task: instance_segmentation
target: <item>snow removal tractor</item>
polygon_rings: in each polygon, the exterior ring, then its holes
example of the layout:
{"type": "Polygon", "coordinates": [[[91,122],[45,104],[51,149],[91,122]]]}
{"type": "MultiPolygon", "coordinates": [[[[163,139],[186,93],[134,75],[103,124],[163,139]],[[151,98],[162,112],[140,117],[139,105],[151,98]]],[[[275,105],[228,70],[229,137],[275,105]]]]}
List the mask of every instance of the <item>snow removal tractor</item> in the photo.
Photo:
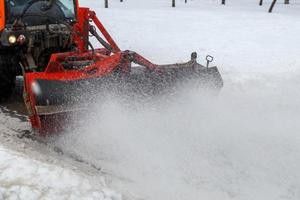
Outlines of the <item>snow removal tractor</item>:
{"type": "Polygon", "coordinates": [[[208,56],[206,66],[197,64],[197,53],[191,53],[191,60],[185,63],[166,65],[160,65],[154,64],[134,51],[122,51],[107,31],[94,12],[87,8],[79,6],[78,0],[0,0],[0,97],[4,99],[10,96],[15,86],[16,76],[23,76],[24,82],[24,99],[30,121],[34,129],[38,131],[40,135],[47,135],[62,129],[67,115],[73,112],[88,108],[90,104],[100,98],[104,92],[118,91],[123,94],[135,96],[156,95],[164,94],[170,90],[175,90],[179,84],[191,81],[202,87],[211,87],[218,90],[222,88],[223,84],[222,78],[217,68],[208,66],[212,58],[208,56]],[[101,48],[94,48],[91,38],[98,42],[101,48]]]}

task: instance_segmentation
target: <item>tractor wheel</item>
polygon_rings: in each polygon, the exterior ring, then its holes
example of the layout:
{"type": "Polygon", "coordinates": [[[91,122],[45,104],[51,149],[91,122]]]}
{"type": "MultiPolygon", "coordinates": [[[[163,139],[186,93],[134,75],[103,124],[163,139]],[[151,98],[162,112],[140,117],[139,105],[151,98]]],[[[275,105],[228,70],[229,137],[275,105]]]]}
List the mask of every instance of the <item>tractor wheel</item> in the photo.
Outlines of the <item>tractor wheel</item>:
{"type": "Polygon", "coordinates": [[[15,87],[15,83],[17,71],[17,65],[16,60],[13,56],[7,55],[0,55],[0,101],[6,100],[7,99],[11,96],[13,92],[15,87]]]}

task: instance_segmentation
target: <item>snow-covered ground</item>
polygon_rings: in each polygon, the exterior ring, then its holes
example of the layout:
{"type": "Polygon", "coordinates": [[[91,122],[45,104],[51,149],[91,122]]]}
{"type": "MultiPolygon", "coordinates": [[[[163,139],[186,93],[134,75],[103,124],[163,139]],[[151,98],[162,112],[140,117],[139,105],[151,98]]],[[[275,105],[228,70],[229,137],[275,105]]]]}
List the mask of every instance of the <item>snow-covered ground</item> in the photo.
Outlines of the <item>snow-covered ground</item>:
{"type": "Polygon", "coordinates": [[[79,199],[92,200],[122,200],[121,195],[108,188],[101,172],[97,170],[94,172],[88,168],[80,167],[80,163],[66,157],[60,153],[56,153],[51,146],[46,146],[45,144],[28,139],[20,139],[16,136],[22,131],[30,130],[29,124],[24,120],[24,116],[15,113],[11,113],[4,108],[0,108],[0,186],[0,200],[36,200],[41,199],[45,200],[60,199],[69,199],[75,200],[79,199]]]}
{"type": "MultiPolygon", "coordinates": [[[[293,0],[289,6],[278,1],[273,14],[266,13],[271,1],[265,1],[265,6],[259,7],[258,2],[251,0],[230,0],[226,6],[222,6],[218,0],[194,0],[185,5],[183,0],[177,1],[177,8],[170,8],[171,1],[153,0],[125,0],[121,4],[119,0],[109,1],[110,9],[103,9],[103,1],[85,0],[82,4],[93,8],[119,44],[120,48],[135,50],[156,63],[170,63],[188,60],[190,52],[198,51],[201,63],[207,54],[212,54],[224,78],[225,86],[218,98],[211,98],[193,91],[187,91],[175,101],[149,107],[142,106],[133,108],[124,107],[117,99],[112,99],[100,107],[95,105],[95,111],[80,119],[85,125],[64,135],[55,142],[64,152],[77,155],[102,168],[101,175],[96,178],[91,175],[85,174],[83,170],[74,170],[62,161],[56,163],[57,158],[41,159],[43,161],[30,160],[32,156],[28,156],[0,147],[0,189],[0,193],[8,195],[12,191],[20,195],[30,189],[36,194],[49,190],[49,195],[87,195],[105,195],[106,184],[113,189],[122,193],[124,199],[171,199],[212,200],[227,199],[250,200],[254,199],[295,200],[300,199],[300,137],[298,133],[300,129],[300,82],[299,78],[300,72],[300,4],[293,0]],[[11,170],[21,172],[11,177],[11,170]],[[6,182],[10,182],[10,189],[6,189],[6,182]],[[79,183],[85,183],[86,187],[79,187],[79,183]],[[105,175],[106,183],[100,178],[105,175]],[[46,174],[36,172],[52,171],[46,174]],[[14,160],[20,160],[17,165],[14,160]],[[33,178],[27,177],[34,174],[33,178]]],[[[20,129],[28,128],[26,124],[7,118],[0,114],[1,123],[20,129]]],[[[11,131],[1,127],[2,133],[11,131]]],[[[114,198],[120,198],[117,194],[113,193],[114,198]]]]}
{"type": "Polygon", "coordinates": [[[34,159],[21,153],[18,153],[7,149],[0,146],[0,168],[1,172],[0,177],[0,199],[11,200],[25,200],[46,199],[50,200],[55,199],[71,199],[75,200],[79,199],[111,200],[116,200],[121,198],[112,191],[105,188],[104,184],[99,185],[99,181],[92,181],[92,177],[87,177],[86,175],[58,165],[41,162],[34,159]]]}

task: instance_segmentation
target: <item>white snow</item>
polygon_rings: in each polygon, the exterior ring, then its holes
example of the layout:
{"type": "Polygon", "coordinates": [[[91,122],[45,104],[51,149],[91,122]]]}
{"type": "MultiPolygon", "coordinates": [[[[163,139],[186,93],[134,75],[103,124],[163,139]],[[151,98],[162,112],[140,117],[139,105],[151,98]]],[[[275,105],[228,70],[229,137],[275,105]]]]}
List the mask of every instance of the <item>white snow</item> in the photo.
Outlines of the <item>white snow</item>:
{"type": "Polygon", "coordinates": [[[36,200],[41,199],[45,200],[60,199],[72,199],[76,200],[78,199],[93,200],[91,199],[100,200],[114,200],[121,199],[120,195],[115,193],[103,185],[84,174],[73,171],[70,169],[53,164],[49,164],[35,160],[35,159],[20,153],[12,151],[0,146],[0,199],[7,200],[36,200]]]}
{"type": "Polygon", "coordinates": [[[90,170],[86,168],[81,169],[79,163],[62,155],[55,153],[52,148],[40,143],[25,139],[18,139],[17,135],[20,130],[30,130],[30,125],[25,120],[25,116],[18,114],[12,110],[8,110],[2,107],[0,109],[0,200],[40,200],[38,199],[49,200],[55,199],[74,200],[80,199],[89,200],[121,200],[122,196],[111,189],[106,184],[102,173],[97,171],[96,175],[90,170]]]}

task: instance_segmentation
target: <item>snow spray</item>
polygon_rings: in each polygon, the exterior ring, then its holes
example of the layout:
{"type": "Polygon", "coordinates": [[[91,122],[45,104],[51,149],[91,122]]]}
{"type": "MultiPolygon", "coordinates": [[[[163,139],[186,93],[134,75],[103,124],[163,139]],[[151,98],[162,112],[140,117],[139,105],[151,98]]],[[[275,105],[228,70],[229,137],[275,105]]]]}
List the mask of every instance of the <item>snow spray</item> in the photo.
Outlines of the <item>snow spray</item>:
{"type": "Polygon", "coordinates": [[[76,128],[60,138],[58,143],[66,151],[73,152],[88,161],[101,167],[110,185],[124,193],[124,199],[176,200],[223,199],[295,199],[300,198],[300,101],[299,80],[296,75],[292,77],[263,76],[259,78],[241,81],[225,79],[225,87],[218,96],[206,95],[197,90],[191,89],[185,89],[181,96],[169,101],[156,102],[152,104],[131,105],[115,97],[97,103],[92,112],[86,114],[76,128]]]}

